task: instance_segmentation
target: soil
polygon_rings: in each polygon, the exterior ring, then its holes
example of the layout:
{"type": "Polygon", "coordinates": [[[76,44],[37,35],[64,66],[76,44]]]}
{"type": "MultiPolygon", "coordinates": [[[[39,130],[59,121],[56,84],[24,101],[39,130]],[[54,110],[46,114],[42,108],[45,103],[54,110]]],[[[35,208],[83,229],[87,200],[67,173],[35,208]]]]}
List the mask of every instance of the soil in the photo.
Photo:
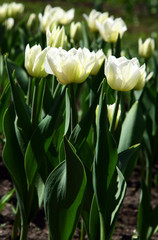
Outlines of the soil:
{"type": "MultiPolygon", "coordinates": [[[[132,176],[128,182],[126,196],[123,203],[118,216],[118,219],[115,230],[112,240],[131,240],[132,236],[134,230],[137,230],[137,218],[138,208],[140,196],[140,168],[139,163],[133,172],[132,176]]],[[[16,196],[14,195],[7,205],[3,209],[0,215],[0,240],[11,240],[11,233],[14,220],[14,214],[12,208],[16,201],[16,196]]],[[[31,222],[28,235],[28,240],[48,240],[48,231],[43,208],[42,206],[33,222],[31,222]]],[[[0,157],[0,198],[7,192],[12,189],[13,185],[10,177],[0,157]]],[[[153,187],[152,198],[152,207],[156,206],[158,203],[158,192],[153,187]]],[[[74,239],[79,240],[80,230],[79,225],[74,236],[74,239]]],[[[153,236],[152,240],[158,240],[158,233],[153,236]]]]}

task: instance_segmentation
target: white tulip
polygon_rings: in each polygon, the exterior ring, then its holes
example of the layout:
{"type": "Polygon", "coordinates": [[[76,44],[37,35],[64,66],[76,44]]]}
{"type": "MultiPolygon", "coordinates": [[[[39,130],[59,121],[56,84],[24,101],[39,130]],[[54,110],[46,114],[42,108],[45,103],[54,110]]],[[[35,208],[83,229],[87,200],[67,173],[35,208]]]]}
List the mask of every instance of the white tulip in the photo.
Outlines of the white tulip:
{"type": "Polygon", "coordinates": [[[88,17],[88,15],[84,13],[83,16],[86,20],[91,31],[96,32],[94,31],[98,31],[98,29],[96,25],[96,20],[98,20],[100,24],[109,16],[109,13],[107,12],[102,13],[98,11],[97,11],[94,9],[93,8],[91,12],[90,13],[88,17]]]}
{"type": "Polygon", "coordinates": [[[154,39],[150,38],[147,38],[144,42],[143,44],[141,37],[140,39],[139,37],[138,44],[138,51],[140,56],[147,59],[151,57],[153,55],[155,48],[155,44],[154,39]]]}
{"type": "Polygon", "coordinates": [[[94,65],[95,61],[95,54],[88,54],[89,49],[80,49],[82,48],[77,49],[73,48],[68,51],[65,50],[61,48],[50,48],[46,56],[45,63],[45,71],[49,74],[56,75],[57,79],[61,84],[66,85],[74,82],[75,83],[81,83],[86,80],[86,79],[90,73],[94,65]]]}
{"type": "Polygon", "coordinates": [[[41,78],[47,76],[47,72],[46,74],[44,67],[44,62],[46,54],[49,48],[50,47],[45,48],[42,52],[41,46],[39,45],[34,45],[31,49],[28,43],[25,50],[25,67],[30,76],[38,78],[41,78]]]}
{"type": "Polygon", "coordinates": [[[54,47],[62,47],[62,48],[66,47],[67,39],[66,35],[65,34],[65,30],[64,25],[62,28],[55,26],[54,27],[51,32],[49,28],[47,28],[46,34],[46,38],[47,46],[54,47]]]}
{"type": "Polygon", "coordinates": [[[124,33],[127,29],[127,27],[124,21],[120,18],[113,19],[113,17],[109,17],[102,23],[101,23],[98,21],[96,21],[96,25],[100,34],[104,40],[104,41],[108,42],[112,42],[115,43],[117,41],[118,37],[119,34],[121,39],[124,33]]]}
{"type": "Polygon", "coordinates": [[[8,7],[8,17],[16,18],[24,12],[24,5],[21,3],[19,3],[13,2],[9,4],[8,7]]]}
{"type": "Polygon", "coordinates": [[[59,16],[59,23],[63,25],[69,24],[73,19],[74,18],[75,10],[74,8],[71,9],[67,11],[64,11],[63,8],[61,14],[59,16]]]}
{"type": "MultiPolygon", "coordinates": [[[[136,87],[139,82],[144,81],[144,79],[146,75],[145,68],[145,64],[140,67],[139,63],[137,58],[133,58],[130,60],[124,57],[117,58],[114,56],[109,56],[109,57],[105,64],[105,75],[107,79],[107,81],[111,88],[116,90],[119,91],[128,91],[136,87]]],[[[139,84],[142,85],[143,87],[143,84],[139,84]]]]}
{"type": "Polygon", "coordinates": [[[81,22],[78,22],[74,23],[76,22],[72,22],[70,26],[70,36],[71,40],[75,40],[74,41],[78,40],[82,38],[82,27],[81,22]]]}

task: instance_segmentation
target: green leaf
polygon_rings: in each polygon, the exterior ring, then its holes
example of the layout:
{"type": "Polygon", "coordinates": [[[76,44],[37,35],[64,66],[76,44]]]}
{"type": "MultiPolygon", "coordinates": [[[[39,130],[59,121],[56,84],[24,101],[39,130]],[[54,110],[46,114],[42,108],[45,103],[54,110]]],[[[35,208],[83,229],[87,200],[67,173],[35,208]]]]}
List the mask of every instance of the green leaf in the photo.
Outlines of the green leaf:
{"type": "Polygon", "coordinates": [[[137,144],[133,146],[128,149],[123,151],[123,152],[120,153],[119,152],[117,165],[118,167],[121,171],[126,180],[127,181],[131,175],[132,172],[136,164],[137,157],[140,149],[140,144],[137,144]]]}
{"type": "Polygon", "coordinates": [[[0,98],[0,133],[2,132],[2,128],[3,116],[8,106],[11,93],[10,92],[9,84],[7,84],[0,98]]]}
{"type": "Polygon", "coordinates": [[[141,143],[142,138],[145,127],[145,123],[141,106],[141,103],[139,102],[135,102],[127,114],[123,123],[121,133],[119,142],[118,151],[119,153],[122,152],[132,146],[136,144],[141,143]]]}
{"type": "Polygon", "coordinates": [[[105,227],[105,234],[106,238],[104,239],[111,239],[113,234],[114,229],[116,224],[117,217],[121,206],[125,196],[127,185],[125,181],[124,177],[119,169],[116,166],[116,169],[112,179],[109,186],[107,193],[107,197],[105,205],[105,209],[103,210],[105,227]]]}
{"type": "Polygon", "coordinates": [[[90,239],[93,240],[100,240],[100,229],[99,214],[97,205],[95,196],[94,194],[92,201],[91,209],[90,214],[90,221],[89,225],[90,239]]]}
{"type": "Polygon", "coordinates": [[[157,220],[158,212],[158,206],[156,206],[153,210],[150,203],[150,201],[148,189],[144,181],[142,181],[141,186],[141,190],[140,203],[139,205],[137,223],[139,235],[140,240],[147,240],[151,239],[152,235],[155,233],[158,226],[157,220]]]}
{"type": "Polygon", "coordinates": [[[141,185],[142,191],[141,189],[140,203],[139,205],[137,223],[139,235],[140,240],[146,240],[151,239],[147,237],[150,225],[152,209],[151,208],[149,199],[148,190],[143,180],[141,185]]]}
{"type": "Polygon", "coordinates": [[[95,111],[98,103],[99,95],[100,91],[98,91],[93,102],[90,107],[83,119],[77,124],[72,133],[69,139],[75,147],[78,150],[82,145],[85,141],[88,136],[91,126],[91,125],[95,119],[95,111]]]}
{"type": "Polygon", "coordinates": [[[0,213],[4,207],[5,207],[6,203],[10,200],[13,195],[13,194],[15,191],[14,187],[13,189],[5,194],[0,200],[0,213]]]}
{"type": "Polygon", "coordinates": [[[93,182],[94,190],[96,195],[96,199],[100,209],[104,209],[106,200],[106,192],[108,188],[114,173],[117,162],[117,150],[114,141],[110,132],[109,131],[108,121],[107,114],[107,110],[105,96],[102,89],[101,95],[100,96],[98,113],[97,122],[97,138],[93,170],[93,182]]]}
{"type": "Polygon", "coordinates": [[[26,142],[28,142],[29,141],[32,134],[32,127],[31,125],[29,112],[28,107],[25,102],[25,97],[23,92],[19,86],[19,84],[13,79],[12,74],[12,69],[10,69],[7,59],[6,61],[6,65],[8,76],[10,83],[13,100],[15,108],[16,113],[18,118],[19,127],[22,128],[26,142]]]}
{"type": "Polygon", "coordinates": [[[15,114],[13,105],[12,104],[6,112],[4,118],[4,131],[6,139],[6,142],[4,146],[3,153],[3,160],[13,180],[15,186],[17,198],[18,198],[19,206],[22,217],[22,221],[26,221],[26,209],[25,211],[27,204],[27,186],[24,168],[24,162],[22,154],[16,137],[14,125],[15,118],[15,114]]]}
{"type": "Polygon", "coordinates": [[[80,214],[81,206],[83,198],[86,185],[86,177],[83,165],[77,155],[76,155],[74,147],[64,138],[65,153],[66,161],[62,162],[50,175],[47,180],[45,185],[44,202],[44,206],[49,228],[50,234],[52,240],[68,240],[72,239],[80,214]]]}
{"type": "Polygon", "coordinates": [[[114,228],[117,215],[125,194],[126,184],[123,176],[117,167],[116,167],[118,155],[117,154],[117,149],[111,133],[109,132],[109,128],[107,114],[106,101],[104,93],[102,88],[99,102],[99,106],[97,122],[97,136],[96,149],[94,161],[93,172],[93,183],[95,195],[99,213],[100,221],[100,239],[110,239],[110,237],[114,228]]]}
{"type": "Polygon", "coordinates": [[[28,75],[27,76],[26,71],[17,65],[12,61],[9,59],[7,59],[7,68],[8,68],[10,73],[13,74],[11,73],[15,72],[15,77],[21,87],[25,94],[27,93],[28,85],[28,80],[29,82],[28,75]]]}
{"type": "Polygon", "coordinates": [[[37,170],[41,169],[40,174],[44,182],[52,169],[48,169],[47,166],[47,161],[48,161],[47,157],[47,153],[51,143],[54,135],[53,134],[56,129],[57,126],[59,121],[60,108],[62,103],[63,95],[65,88],[64,86],[63,90],[57,98],[58,99],[54,99],[54,103],[50,112],[39,124],[38,126],[35,130],[29,143],[26,151],[25,160],[25,168],[27,179],[28,184],[31,185],[34,179],[37,172],[37,170]]]}

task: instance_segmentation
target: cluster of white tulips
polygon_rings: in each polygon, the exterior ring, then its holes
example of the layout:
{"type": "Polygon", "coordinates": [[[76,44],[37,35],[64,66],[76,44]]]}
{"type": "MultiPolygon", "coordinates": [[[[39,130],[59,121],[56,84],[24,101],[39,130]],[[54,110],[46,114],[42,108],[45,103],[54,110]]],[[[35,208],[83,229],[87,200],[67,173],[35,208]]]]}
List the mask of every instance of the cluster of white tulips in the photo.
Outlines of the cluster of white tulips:
{"type": "Polygon", "coordinates": [[[21,3],[11,2],[13,3],[3,3],[0,7],[0,23],[4,23],[6,26],[7,30],[10,30],[14,25],[15,19],[19,18],[23,14],[24,10],[24,5],[21,3]]]}
{"type": "MultiPolygon", "coordinates": [[[[25,53],[25,66],[29,74],[34,77],[42,77],[51,74],[55,75],[60,83],[65,85],[73,82],[78,83],[85,81],[89,74],[97,74],[105,58],[105,75],[110,86],[112,88],[119,91],[128,91],[132,89],[140,90],[144,87],[146,78],[145,64],[140,66],[138,59],[134,58],[130,60],[124,57],[116,58],[115,56],[111,56],[107,59],[102,49],[98,50],[95,54],[94,50],[91,53],[89,49],[83,48],[64,50],[68,47],[68,42],[64,26],[61,27],[57,24],[67,24],[71,22],[74,17],[74,8],[66,12],[58,6],[53,8],[47,4],[43,16],[40,12],[39,17],[41,30],[46,33],[46,42],[47,46],[43,51],[39,45],[36,45],[31,48],[27,45],[25,53]]],[[[108,12],[102,13],[93,9],[89,15],[83,14],[91,31],[99,31],[99,32],[104,41],[115,43],[120,35],[122,39],[123,34],[127,29],[126,25],[121,18],[113,19],[115,18],[109,16],[108,12]]],[[[154,40],[149,38],[143,45],[141,38],[139,41],[139,53],[141,57],[148,58],[154,53],[154,40]]],[[[73,39],[81,33],[82,25],[78,21],[75,25],[73,21],[70,26],[70,37],[73,39]]]]}

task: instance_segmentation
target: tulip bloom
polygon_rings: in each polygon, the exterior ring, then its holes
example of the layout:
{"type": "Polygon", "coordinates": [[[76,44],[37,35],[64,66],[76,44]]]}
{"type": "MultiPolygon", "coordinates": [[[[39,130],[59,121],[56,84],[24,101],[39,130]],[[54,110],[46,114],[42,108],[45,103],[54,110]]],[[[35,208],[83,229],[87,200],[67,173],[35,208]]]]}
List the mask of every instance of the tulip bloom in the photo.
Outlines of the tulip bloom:
{"type": "Polygon", "coordinates": [[[11,2],[13,3],[8,4],[8,17],[13,18],[15,18],[20,15],[23,14],[24,10],[24,5],[21,3],[11,2]]]}
{"type": "Polygon", "coordinates": [[[39,45],[34,45],[31,49],[28,43],[25,50],[25,67],[30,76],[38,78],[41,78],[47,76],[47,72],[46,74],[44,67],[44,62],[46,54],[49,48],[50,47],[45,48],[42,52],[41,46],[39,45]]]}
{"type": "Polygon", "coordinates": [[[127,29],[127,27],[124,21],[120,18],[113,19],[113,17],[109,17],[102,23],[101,23],[98,21],[96,21],[96,23],[98,30],[100,33],[100,34],[104,40],[104,41],[114,43],[117,41],[118,37],[119,34],[121,39],[124,33],[127,29]]]}
{"type": "Polygon", "coordinates": [[[72,22],[70,26],[70,36],[71,40],[77,41],[81,39],[82,37],[82,27],[81,22],[76,22],[78,23],[72,22]]]}
{"type": "MultiPolygon", "coordinates": [[[[107,79],[107,81],[111,88],[118,91],[128,91],[133,89],[138,86],[136,85],[138,84],[145,79],[146,75],[145,68],[145,64],[140,67],[138,60],[136,58],[132,58],[131,61],[124,57],[117,58],[114,56],[109,56],[109,57],[105,64],[105,72],[104,72],[107,79]]],[[[143,84],[141,84],[137,87],[140,89],[140,87],[143,87],[143,84]]]]}
{"type": "Polygon", "coordinates": [[[141,37],[138,41],[138,51],[140,56],[146,59],[150,58],[153,54],[155,49],[155,44],[154,39],[150,38],[147,38],[143,44],[141,37]]]}
{"type": "Polygon", "coordinates": [[[67,38],[65,34],[65,29],[63,26],[62,28],[54,26],[54,27],[51,32],[48,27],[46,33],[46,38],[47,46],[54,47],[58,47],[56,48],[60,47],[64,48],[65,47],[67,42],[67,38]]]}
{"type": "Polygon", "coordinates": [[[56,75],[57,79],[62,85],[66,85],[74,82],[75,83],[81,83],[86,80],[86,79],[90,73],[94,65],[95,61],[95,54],[92,54],[85,50],[87,49],[80,49],[82,48],[77,49],[73,48],[68,51],[65,50],[61,48],[50,48],[46,56],[45,63],[45,71],[49,74],[56,75]]]}
{"type": "Polygon", "coordinates": [[[53,8],[49,5],[48,4],[45,8],[43,16],[40,12],[38,16],[39,19],[41,31],[44,33],[46,33],[47,28],[50,28],[58,24],[59,22],[59,16],[61,13],[61,8],[59,7],[55,7],[53,8]]]}
{"type": "Polygon", "coordinates": [[[101,25],[103,21],[108,18],[109,14],[108,12],[100,13],[102,12],[97,11],[94,9],[90,12],[89,17],[87,14],[83,14],[83,16],[86,20],[91,31],[95,32],[99,30],[98,29],[96,25],[96,20],[98,20],[98,21],[101,25]]]}
{"type": "Polygon", "coordinates": [[[73,19],[74,18],[75,10],[74,8],[71,9],[67,11],[64,11],[63,8],[59,16],[59,23],[63,25],[69,24],[73,19]]]}

